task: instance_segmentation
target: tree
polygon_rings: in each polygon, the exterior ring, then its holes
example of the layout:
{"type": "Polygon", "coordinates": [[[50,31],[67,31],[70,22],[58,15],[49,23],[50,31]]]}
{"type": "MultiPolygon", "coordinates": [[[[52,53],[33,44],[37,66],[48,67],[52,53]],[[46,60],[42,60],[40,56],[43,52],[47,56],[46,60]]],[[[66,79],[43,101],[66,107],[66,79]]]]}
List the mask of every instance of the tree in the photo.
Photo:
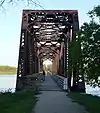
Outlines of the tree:
{"type": "Polygon", "coordinates": [[[41,5],[39,1],[40,0],[0,0],[0,7],[3,8],[4,8],[4,4],[9,4],[7,5],[17,3],[21,4],[20,3],[20,2],[24,2],[24,5],[26,3],[28,7],[29,5],[38,6],[43,9],[44,9],[41,5]]]}
{"type": "Polygon", "coordinates": [[[99,20],[100,21],[100,6],[96,6],[98,7],[94,7],[93,10],[92,10],[88,12],[89,16],[91,19],[92,20],[88,23],[85,22],[81,27],[78,33],[78,37],[81,41],[81,46],[82,56],[82,60],[83,66],[82,71],[87,78],[87,82],[92,85],[95,86],[97,85],[100,86],[100,80],[97,78],[100,77],[100,23],[99,24],[94,20],[96,20],[96,16],[99,20]]]}

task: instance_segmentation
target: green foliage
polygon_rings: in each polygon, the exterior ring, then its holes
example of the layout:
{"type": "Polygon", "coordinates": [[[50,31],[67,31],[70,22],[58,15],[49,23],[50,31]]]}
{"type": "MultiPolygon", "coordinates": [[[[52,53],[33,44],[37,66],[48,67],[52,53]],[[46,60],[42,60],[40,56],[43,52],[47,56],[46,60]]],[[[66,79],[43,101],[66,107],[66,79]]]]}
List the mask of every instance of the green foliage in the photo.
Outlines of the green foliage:
{"type": "Polygon", "coordinates": [[[45,64],[43,66],[43,70],[46,71],[47,71],[47,68],[45,64]]]}
{"type": "Polygon", "coordinates": [[[34,107],[36,102],[35,91],[32,89],[26,89],[28,90],[24,90],[19,92],[13,93],[9,92],[5,93],[0,93],[0,113],[31,113],[33,108],[34,107]]]}
{"type": "Polygon", "coordinates": [[[49,64],[47,66],[47,71],[51,71],[50,72],[52,71],[52,66],[53,65],[49,64]]]}
{"type": "Polygon", "coordinates": [[[100,20],[100,5],[97,6],[93,8],[94,9],[88,12],[88,13],[90,17],[90,18],[94,19],[95,15],[97,18],[98,16],[100,20]]]}
{"type": "Polygon", "coordinates": [[[98,7],[94,7],[94,9],[88,13],[90,16],[91,17],[91,21],[88,23],[84,23],[81,27],[78,33],[78,38],[80,39],[81,43],[81,55],[83,67],[81,70],[82,70],[83,74],[87,76],[87,82],[90,84],[96,86],[94,85],[98,85],[99,87],[100,83],[100,80],[99,82],[98,78],[100,75],[100,24],[97,24],[95,21],[95,17],[96,15],[99,19],[100,17],[100,6],[96,6],[98,7]],[[94,16],[94,20],[93,18],[94,16]]]}
{"type": "Polygon", "coordinates": [[[89,95],[91,94],[85,94],[73,93],[69,93],[68,96],[72,98],[74,101],[79,103],[85,106],[89,113],[100,113],[100,97],[89,95]]]}
{"type": "Polygon", "coordinates": [[[6,66],[0,66],[0,74],[15,74],[16,72],[16,67],[6,66]]]}

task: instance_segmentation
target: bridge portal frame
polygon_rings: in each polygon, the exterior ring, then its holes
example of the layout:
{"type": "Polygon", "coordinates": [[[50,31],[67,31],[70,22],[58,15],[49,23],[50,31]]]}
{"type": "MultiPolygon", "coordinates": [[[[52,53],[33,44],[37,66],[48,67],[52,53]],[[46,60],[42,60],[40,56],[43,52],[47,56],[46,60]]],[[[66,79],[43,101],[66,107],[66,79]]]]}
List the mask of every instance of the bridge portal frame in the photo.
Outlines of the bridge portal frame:
{"type": "MultiPolygon", "coordinates": [[[[78,75],[77,75],[79,72],[77,64],[75,61],[73,65],[72,59],[69,55],[70,51],[69,48],[69,43],[72,42],[76,41],[76,34],[79,29],[78,11],[76,10],[23,10],[22,17],[21,33],[20,38],[19,56],[18,63],[17,77],[16,90],[21,89],[25,84],[25,76],[29,75],[30,74],[38,73],[40,69],[38,68],[41,66],[38,66],[39,63],[39,59],[37,55],[37,48],[35,42],[35,36],[34,32],[32,32],[33,29],[31,25],[32,24],[37,21],[33,21],[33,23],[32,23],[28,22],[30,21],[31,14],[35,15],[39,14],[48,15],[46,14],[61,15],[67,15],[67,14],[71,16],[72,17],[68,20],[72,22],[73,23],[71,25],[67,25],[69,24],[65,22],[64,25],[67,26],[63,33],[63,39],[65,40],[61,41],[64,43],[62,49],[63,52],[60,51],[61,55],[60,59],[59,60],[58,74],[62,75],[62,73],[64,77],[68,77],[68,87],[71,89],[78,90],[84,92],[85,92],[85,86],[83,74],[81,77],[78,75]],[[73,76],[73,86],[71,86],[71,79],[73,76]],[[79,81],[80,79],[82,80],[81,82],[79,81]],[[72,34],[71,31],[69,30],[72,30],[72,34]],[[69,28],[70,26],[70,29],[69,28]]],[[[81,65],[81,60],[80,63],[81,65]]],[[[77,54],[77,51],[76,52],[77,54]]]]}

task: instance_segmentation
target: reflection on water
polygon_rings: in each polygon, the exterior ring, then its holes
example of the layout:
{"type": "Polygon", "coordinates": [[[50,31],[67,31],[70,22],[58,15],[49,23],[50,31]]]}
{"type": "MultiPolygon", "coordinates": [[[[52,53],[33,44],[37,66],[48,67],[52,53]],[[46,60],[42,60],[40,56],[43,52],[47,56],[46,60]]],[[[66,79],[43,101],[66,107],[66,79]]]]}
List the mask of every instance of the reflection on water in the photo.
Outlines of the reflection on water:
{"type": "Polygon", "coordinates": [[[94,87],[96,88],[91,87],[88,85],[86,85],[86,93],[99,96],[100,98],[100,88],[98,87],[94,87]]]}
{"type": "MultiPolygon", "coordinates": [[[[0,91],[5,91],[6,90],[7,92],[8,89],[12,89],[12,93],[13,92],[15,91],[16,83],[16,75],[0,75],[0,91]]],[[[96,87],[97,88],[93,88],[88,85],[86,85],[86,93],[94,95],[100,96],[100,88],[96,87]]]]}

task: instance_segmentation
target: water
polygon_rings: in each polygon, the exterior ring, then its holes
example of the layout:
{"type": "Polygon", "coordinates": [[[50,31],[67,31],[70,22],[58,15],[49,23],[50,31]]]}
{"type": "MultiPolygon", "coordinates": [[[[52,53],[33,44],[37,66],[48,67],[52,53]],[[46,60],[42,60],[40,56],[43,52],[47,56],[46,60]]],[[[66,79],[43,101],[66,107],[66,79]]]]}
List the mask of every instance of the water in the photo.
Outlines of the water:
{"type": "Polygon", "coordinates": [[[86,93],[89,94],[95,95],[100,97],[100,88],[98,87],[94,87],[96,88],[91,87],[88,85],[86,85],[86,93]]]}
{"type": "MultiPolygon", "coordinates": [[[[0,75],[0,93],[2,91],[6,91],[10,89],[11,89],[12,93],[13,92],[15,91],[16,83],[16,75],[0,75]]],[[[96,87],[97,88],[93,88],[88,85],[86,85],[86,93],[94,95],[100,96],[100,88],[96,87]]]]}
{"type": "Polygon", "coordinates": [[[0,75],[0,92],[3,91],[1,92],[6,91],[8,91],[10,88],[13,93],[15,91],[16,83],[16,75],[0,75]]]}

